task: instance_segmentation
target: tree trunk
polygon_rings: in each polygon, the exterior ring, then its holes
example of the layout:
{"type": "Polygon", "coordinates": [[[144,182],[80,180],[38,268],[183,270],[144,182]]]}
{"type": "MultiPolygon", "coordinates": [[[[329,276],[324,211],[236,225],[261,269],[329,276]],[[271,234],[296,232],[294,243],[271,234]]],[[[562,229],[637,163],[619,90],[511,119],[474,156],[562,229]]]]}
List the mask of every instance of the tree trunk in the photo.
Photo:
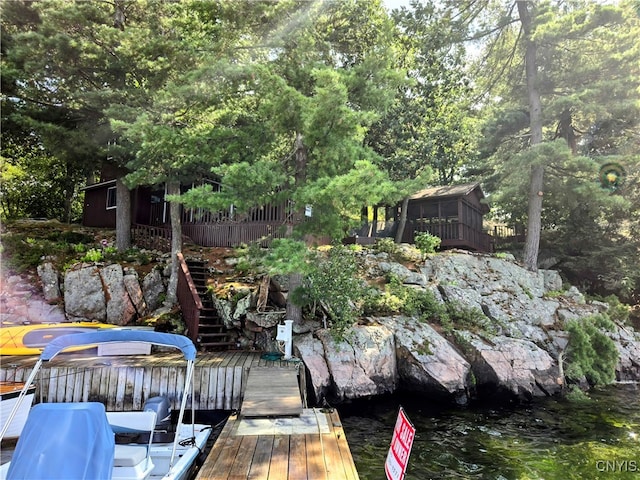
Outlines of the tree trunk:
{"type": "Polygon", "coordinates": [[[302,281],[303,277],[301,273],[290,273],[288,276],[289,289],[288,292],[286,306],[286,319],[294,321],[293,325],[302,325],[302,308],[291,301],[292,294],[295,289],[302,285],[302,281]]]}
{"type": "MultiPolygon", "coordinates": [[[[302,134],[296,131],[296,136],[294,144],[295,160],[295,170],[294,174],[295,184],[297,188],[303,185],[306,179],[307,157],[307,150],[304,144],[302,134]]],[[[294,321],[293,325],[302,325],[302,308],[291,301],[292,292],[302,284],[302,273],[291,273],[288,275],[289,291],[286,306],[286,318],[294,321]]],[[[294,225],[303,221],[303,210],[297,204],[295,208],[293,221],[294,225]]]]}
{"type": "Polygon", "coordinates": [[[131,193],[120,177],[116,181],[116,247],[119,252],[125,251],[131,247],[131,193]]]}
{"type": "MultiPolygon", "coordinates": [[[[524,33],[524,37],[526,44],[525,61],[526,77],[529,105],[530,127],[530,147],[542,143],[542,109],[540,95],[537,84],[537,47],[532,38],[532,21],[528,6],[531,2],[518,0],[517,5],[520,19],[524,33]]],[[[528,216],[527,231],[523,255],[525,267],[529,270],[533,271],[537,270],[537,263],[541,229],[541,220],[544,178],[544,166],[536,165],[531,168],[528,204],[528,216]]]]}
{"type": "Polygon", "coordinates": [[[402,204],[395,237],[395,243],[401,243],[406,225],[407,217],[407,213],[409,197],[405,197],[402,201],[402,204]]]}
{"type": "MultiPolygon", "coordinates": [[[[167,290],[167,294],[165,302],[165,306],[174,306],[177,302],[177,289],[179,266],[177,254],[182,251],[182,237],[180,213],[180,204],[176,202],[170,202],[171,239],[171,272],[167,290]]],[[[167,195],[180,195],[180,183],[172,181],[167,183],[167,195]]]]}

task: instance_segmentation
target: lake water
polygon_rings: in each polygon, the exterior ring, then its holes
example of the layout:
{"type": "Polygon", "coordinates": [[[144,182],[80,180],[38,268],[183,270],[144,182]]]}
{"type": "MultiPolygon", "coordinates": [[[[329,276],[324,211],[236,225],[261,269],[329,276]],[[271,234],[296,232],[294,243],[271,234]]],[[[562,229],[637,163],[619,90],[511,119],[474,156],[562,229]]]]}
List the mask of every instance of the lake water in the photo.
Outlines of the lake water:
{"type": "Polygon", "coordinates": [[[640,479],[640,384],[618,384],[590,392],[591,401],[571,401],[560,399],[542,399],[523,405],[476,404],[465,408],[429,404],[426,400],[408,396],[396,396],[374,401],[361,401],[339,408],[345,431],[361,480],[385,480],[384,465],[400,405],[417,429],[405,480],[454,479],[529,480],[640,479]]]}

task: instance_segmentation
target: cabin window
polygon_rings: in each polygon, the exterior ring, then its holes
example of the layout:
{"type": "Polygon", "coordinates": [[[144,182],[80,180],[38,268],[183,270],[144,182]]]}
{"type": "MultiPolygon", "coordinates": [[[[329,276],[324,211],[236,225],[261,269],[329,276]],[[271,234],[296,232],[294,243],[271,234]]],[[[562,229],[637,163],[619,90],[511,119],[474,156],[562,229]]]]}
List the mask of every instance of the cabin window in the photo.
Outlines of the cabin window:
{"type": "Polygon", "coordinates": [[[109,187],[107,190],[106,209],[113,209],[117,207],[117,200],[116,187],[109,187]]]}

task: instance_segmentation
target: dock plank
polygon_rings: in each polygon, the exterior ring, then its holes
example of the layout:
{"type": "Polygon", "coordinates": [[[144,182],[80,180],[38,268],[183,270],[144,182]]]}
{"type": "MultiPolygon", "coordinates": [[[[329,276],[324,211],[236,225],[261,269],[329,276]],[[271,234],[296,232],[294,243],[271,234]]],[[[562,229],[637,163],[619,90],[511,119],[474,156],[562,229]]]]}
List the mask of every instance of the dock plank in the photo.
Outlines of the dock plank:
{"type": "Polygon", "coordinates": [[[244,436],[241,440],[240,447],[237,455],[235,458],[228,476],[228,480],[246,480],[249,476],[253,458],[256,451],[256,447],[258,440],[258,436],[244,436]]]}
{"type": "Polygon", "coordinates": [[[248,375],[241,412],[244,417],[283,416],[299,416],[302,412],[302,404],[298,384],[297,373],[296,369],[280,368],[252,367],[248,375]]]}
{"type": "Polygon", "coordinates": [[[271,461],[270,464],[268,480],[277,480],[289,478],[288,474],[289,456],[289,437],[284,435],[276,435],[274,438],[271,461]]]}
{"type": "Polygon", "coordinates": [[[255,451],[253,456],[249,473],[247,477],[248,480],[268,480],[274,437],[271,435],[261,435],[257,437],[257,441],[255,451]]]}
{"type": "Polygon", "coordinates": [[[307,473],[306,450],[306,442],[305,435],[292,435],[290,439],[289,473],[289,477],[292,478],[307,479],[308,477],[307,473]]]}

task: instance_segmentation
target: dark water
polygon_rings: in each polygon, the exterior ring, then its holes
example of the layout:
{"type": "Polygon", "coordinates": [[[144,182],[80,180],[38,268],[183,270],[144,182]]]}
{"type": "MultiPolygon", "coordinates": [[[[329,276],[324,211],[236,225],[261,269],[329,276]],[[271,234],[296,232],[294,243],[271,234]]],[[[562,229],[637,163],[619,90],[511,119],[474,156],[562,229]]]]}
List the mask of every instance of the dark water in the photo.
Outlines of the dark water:
{"type": "Polygon", "coordinates": [[[579,401],[544,399],[525,405],[476,405],[466,408],[431,405],[424,400],[416,400],[406,396],[358,403],[338,408],[361,480],[385,480],[384,465],[400,404],[417,430],[405,480],[452,479],[532,480],[611,479],[640,479],[640,384],[621,384],[590,392],[591,400],[579,401]]]}

